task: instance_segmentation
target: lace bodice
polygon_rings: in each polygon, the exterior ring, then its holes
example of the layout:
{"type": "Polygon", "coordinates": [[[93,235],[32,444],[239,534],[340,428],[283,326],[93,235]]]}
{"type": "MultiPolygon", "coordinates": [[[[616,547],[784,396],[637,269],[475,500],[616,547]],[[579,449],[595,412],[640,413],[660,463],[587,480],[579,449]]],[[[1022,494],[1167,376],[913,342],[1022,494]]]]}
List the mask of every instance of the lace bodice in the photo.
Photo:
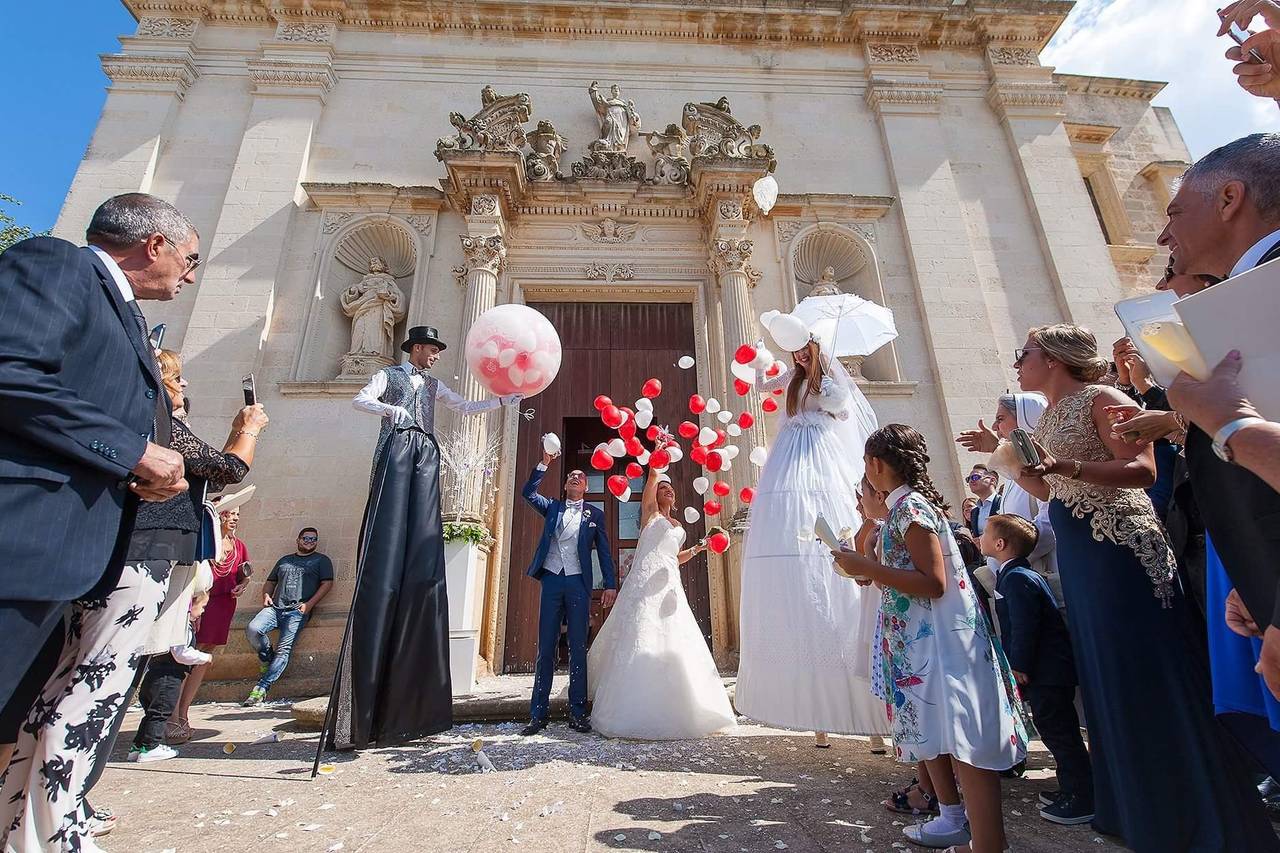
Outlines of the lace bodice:
{"type": "MultiPolygon", "coordinates": [[[[791,420],[797,420],[803,423],[820,423],[823,419],[832,418],[846,421],[850,416],[851,401],[848,393],[829,376],[824,376],[821,382],[819,394],[801,394],[801,411],[791,420]]],[[[794,368],[789,368],[761,385],[762,393],[769,393],[778,388],[787,388],[794,373],[794,368]]],[[[785,406],[785,399],[779,399],[780,406],[785,406]]]]}
{"type": "MultiPolygon", "coordinates": [[[[1106,540],[1130,548],[1141,562],[1155,588],[1155,595],[1167,604],[1171,598],[1175,563],[1164,530],[1146,493],[1139,489],[1100,486],[1058,475],[1047,475],[1045,479],[1050,488],[1052,498],[1059,500],[1079,519],[1089,517],[1094,539],[1098,541],[1106,540]]],[[[1115,458],[1102,440],[1092,415],[1094,399],[1104,390],[1103,386],[1091,385],[1061,400],[1046,411],[1035,431],[1035,438],[1056,458],[1089,462],[1106,462],[1115,458]]]]}

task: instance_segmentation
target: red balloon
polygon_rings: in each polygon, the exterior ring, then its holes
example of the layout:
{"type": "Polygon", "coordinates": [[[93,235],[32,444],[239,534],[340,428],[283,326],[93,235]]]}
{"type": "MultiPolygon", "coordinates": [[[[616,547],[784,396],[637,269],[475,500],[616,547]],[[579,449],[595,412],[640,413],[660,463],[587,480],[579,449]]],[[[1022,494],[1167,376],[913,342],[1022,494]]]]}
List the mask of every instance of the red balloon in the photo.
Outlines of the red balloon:
{"type": "Polygon", "coordinates": [[[602,409],[601,418],[604,424],[611,429],[618,429],[623,425],[625,417],[621,409],[611,404],[602,409]]]}
{"type": "Polygon", "coordinates": [[[612,456],[602,447],[593,452],[590,462],[593,468],[600,471],[609,471],[613,466],[614,461],[612,456]]]}
{"type": "Polygon", "coordinates": [[[725,532],[717,531],[709,536],[707,540],[708,548],[716,554],[723,554],[728,548],[730,544],[730,538],[725,532]]]}
{"type": "Polygon", "coordinates": [[[718,448],[724,446],[727,442],[727,433],[721,429],[716,429],[717,436],[717,440],[713,443],[712,448],[718,448]]]}
{"type": "Polygon", "coordinates": [[[771,399],[767,399],[763,401],[762,406],[763,411],[770,413],[778,411],[778,406],[775,400],[771,399]]]}
{"type": "Polygon", "coordinates": [[[784,394],[786,389],[782,388],[777,388],[772,391],[772,395],[779,396],[784,394]]]}
{"type": "Polygon", "coordinates": [[[766,371],[766,376],[771,378],[776,376],[782,371],[782,367],[780,362],[774,362],[766,371]]]}
{"type": "Polygon", "coordinates": [[[712,490],[717,496],[724,497],[728,496],[731,490],[729,484],[723,481],[718,481],[713,484],[712,490]]]}
{"type": "Polygon", "coordinates": [[[695,394],[691,396],[689,403],[689,409],[694,414],[700,414],[704,412],[706,408],[706,400],[701,395],[695,394]]]}
{"type": "Polygon", "coordinates": [[[749,504],[752,502],[755,496],[755,489],[751,487],[745,487],[740,491],[739,496],[742,503],[749,504]]]}
{"type": "Polygon", "coordinates": [[[617,497],[621,497],[624,492],[629,488],[629,483],[628,478],[622,475],[613,475],[608,478],[606,485],[610,493],[617,497]]]}
{"type": "Polygon", "coordinates": [[[657,398],[662,392],[663,387],[661,381],[656,378],[651,378],[644,383],[642,390],[642,396],[650,399],[657,398]]]}
{"type": "Polygon", "coordinates": [[[749,429],[754,425],[755,421],[753,415],[750,413],[745,411],[740,414],[738,421],[738,425],[743,429],[749,429]]]}
{"type": "Polygon", "coordinates": [[[691,461],[698,465],[703,465],[707,462],[708,456],[708,452],[706,448],[695,444],[691,449],[689,454],[691,461]]]}
{"type": "MultiPolygon", "coordinates": [[[[625,446],[626,455],[639,457],[644,452],[644,448],[639,439],[634,436],[626,441],[625,446]]],[[[638,474],[632,476],[641,476],[638,474]]]]}
{"type": "Polygon", "coordinates": [[[723,456],[717,451],[708,451],[705,466],[711,472],[717,472],[721,470],[723,466],[723,456]]]}
{"type": "Polygon", "coordinates": [[[600,395],[595,398],[594,403],[595,408],[599,411],[603,411],[608,406],[612,405],[612,401],[608,396],[600,395]]]}
{"type": "Polygon", "coordinates": [[[661,469],[670,466],[670,455],[664,450],[654,450],[650,456],[649,463],[651,467],[661,469]]]}
{"type": "Polygon", "coordinates": [[[704,504],[704,512],[706,516],[714,516],[719,514],[722,509],[722,505],[718,502],[714,500],[707,500],[704,504]]]}
{"type": "Polygon", "coordinates": [[[626,468],[626,474],[629,479],[635,479],[644,476],[644,470],[642,466],[635,462],[630,462],[626,468]]]}
{"type": "Polygon", "coordinates": [[[652,425],[646,429],[646,437],[651,441],[656,441],[662,430],[656,425],[652,425]]]}
{"type": "Polygon", "coordinates": [[[736,350],[734,358],[737,363],[744,365],[751,363],[757,356],[757,350],[753,347],[744,343],[736,350]]]}
{"type": "Polygon", "coordinates": [[[750,391],[752,386],[740,379],[736,378],[735,377],[733,385],[735,392],[738,396],[746,396],[750,391]]]}
{"type": "Polygon", "coordinates": [[[699,434],[699,426],[690,421],[684,421],[679,426],[677,431],[680,436],[686,439],[693,439],[699,434]]]}
{"type": "Polygon", "coordinates": [[[628,408],[624,408],[621,410],[627,414],[627,418],[623,424],[618,428],[619,434],[624,440],[630,440],[636,435],[637,427],[635,420],[635,412],[628,408]]]}

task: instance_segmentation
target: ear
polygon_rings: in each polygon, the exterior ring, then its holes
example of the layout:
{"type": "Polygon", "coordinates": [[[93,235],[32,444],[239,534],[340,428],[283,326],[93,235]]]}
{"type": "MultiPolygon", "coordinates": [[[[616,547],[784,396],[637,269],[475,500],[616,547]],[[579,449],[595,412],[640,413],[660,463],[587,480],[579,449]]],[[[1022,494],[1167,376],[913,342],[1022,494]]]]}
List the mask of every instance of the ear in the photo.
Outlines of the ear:
{"type": "Polygon", "coordinates": [[[1219,190],[1215,201],[1220,218],[1224,223],[1230,222],[1243,212],[1246,201],[1246,189],[1244,183],[1238,180],[1232,180],[1225,183],[1219,190]]]}
{"type": "Polygon", "coordinates": [[[148,258],[153,261],[161,254],[165,240],[162,234],[157,233],[149,236],[144,243],[148,258]]]}

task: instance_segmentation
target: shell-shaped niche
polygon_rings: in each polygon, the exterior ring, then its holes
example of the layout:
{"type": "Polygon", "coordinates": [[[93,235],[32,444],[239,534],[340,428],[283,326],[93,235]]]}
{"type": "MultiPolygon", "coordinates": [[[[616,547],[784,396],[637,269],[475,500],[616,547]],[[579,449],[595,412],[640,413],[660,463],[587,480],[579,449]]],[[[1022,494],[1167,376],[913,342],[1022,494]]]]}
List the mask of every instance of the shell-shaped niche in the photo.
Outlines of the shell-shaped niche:
{"type": "Polygon", "coordinates": [[[822,280],[825,271],[831,267],[834,282],[838,284],[855,275],[867,264],[869,259],[863,246],[858,239],[841,230],[819,228],[800,238],[793,254],[793,269],[796,280],[808,285],[813,285],[822,280]]]}
{"type": "Polygon", "coordinates": [[[335,257],[343,265],[361,275],[368,273],[370,259],[377,257],[383,260],[392,276],[398,279],[412,276],[416,266],[416,245],[414,239],[405,229],[390,221],[371,221],[357,227],[344,236],[336,249],[335,257]]]}

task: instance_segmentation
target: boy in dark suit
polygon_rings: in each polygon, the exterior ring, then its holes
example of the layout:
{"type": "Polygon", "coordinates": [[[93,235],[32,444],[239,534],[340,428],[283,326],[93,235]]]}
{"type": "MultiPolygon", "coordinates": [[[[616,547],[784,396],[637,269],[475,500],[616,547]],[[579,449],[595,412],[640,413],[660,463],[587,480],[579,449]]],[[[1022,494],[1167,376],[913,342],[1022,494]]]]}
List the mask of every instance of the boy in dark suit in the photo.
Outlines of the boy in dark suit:
{"type": "Polygon", "coordinates": [[[587,640],[591,594],[593,584],[591,550],[595,549],[601,570],[604,589],[602,606],[611,607],[617,595],[614,570],[603,512],[583,500],[588,487],[586,475],[582,470],[571,470],[566,477],[563,499],[553,500],[537,493],[553,457],[545,452],[542,460],[532,473],[521,494],[545,520],[543,532],[527,574],[541,583],[538,650],[531,706],[531,722],[521,731],[524,736],[534,735],[547,726],[550,692],[561,625],[567,622],[570,653],[570,727],[579,732],[591,731],[586,711],[587,691],[587,640]]]}
{"type": "Polygon", "coordinates": [[[1083,741],[1074,702],[1078,683],[1068,630],[1052,592],[1046,581],[1032,570],[1028,559],[1039,537],[1034,523],[1018,516],[997,513],[988,519],[979,543],[983,554],[999,564],[995,594],[995,606],[1001,641],[1014,676],[1032,710],[1036,729],[1055,760],[1060,790],[1041,794],[1041,818],[1065,826],[1086,823],[1094,817],[1092,771],[1089,756],[1083,741]]]}

